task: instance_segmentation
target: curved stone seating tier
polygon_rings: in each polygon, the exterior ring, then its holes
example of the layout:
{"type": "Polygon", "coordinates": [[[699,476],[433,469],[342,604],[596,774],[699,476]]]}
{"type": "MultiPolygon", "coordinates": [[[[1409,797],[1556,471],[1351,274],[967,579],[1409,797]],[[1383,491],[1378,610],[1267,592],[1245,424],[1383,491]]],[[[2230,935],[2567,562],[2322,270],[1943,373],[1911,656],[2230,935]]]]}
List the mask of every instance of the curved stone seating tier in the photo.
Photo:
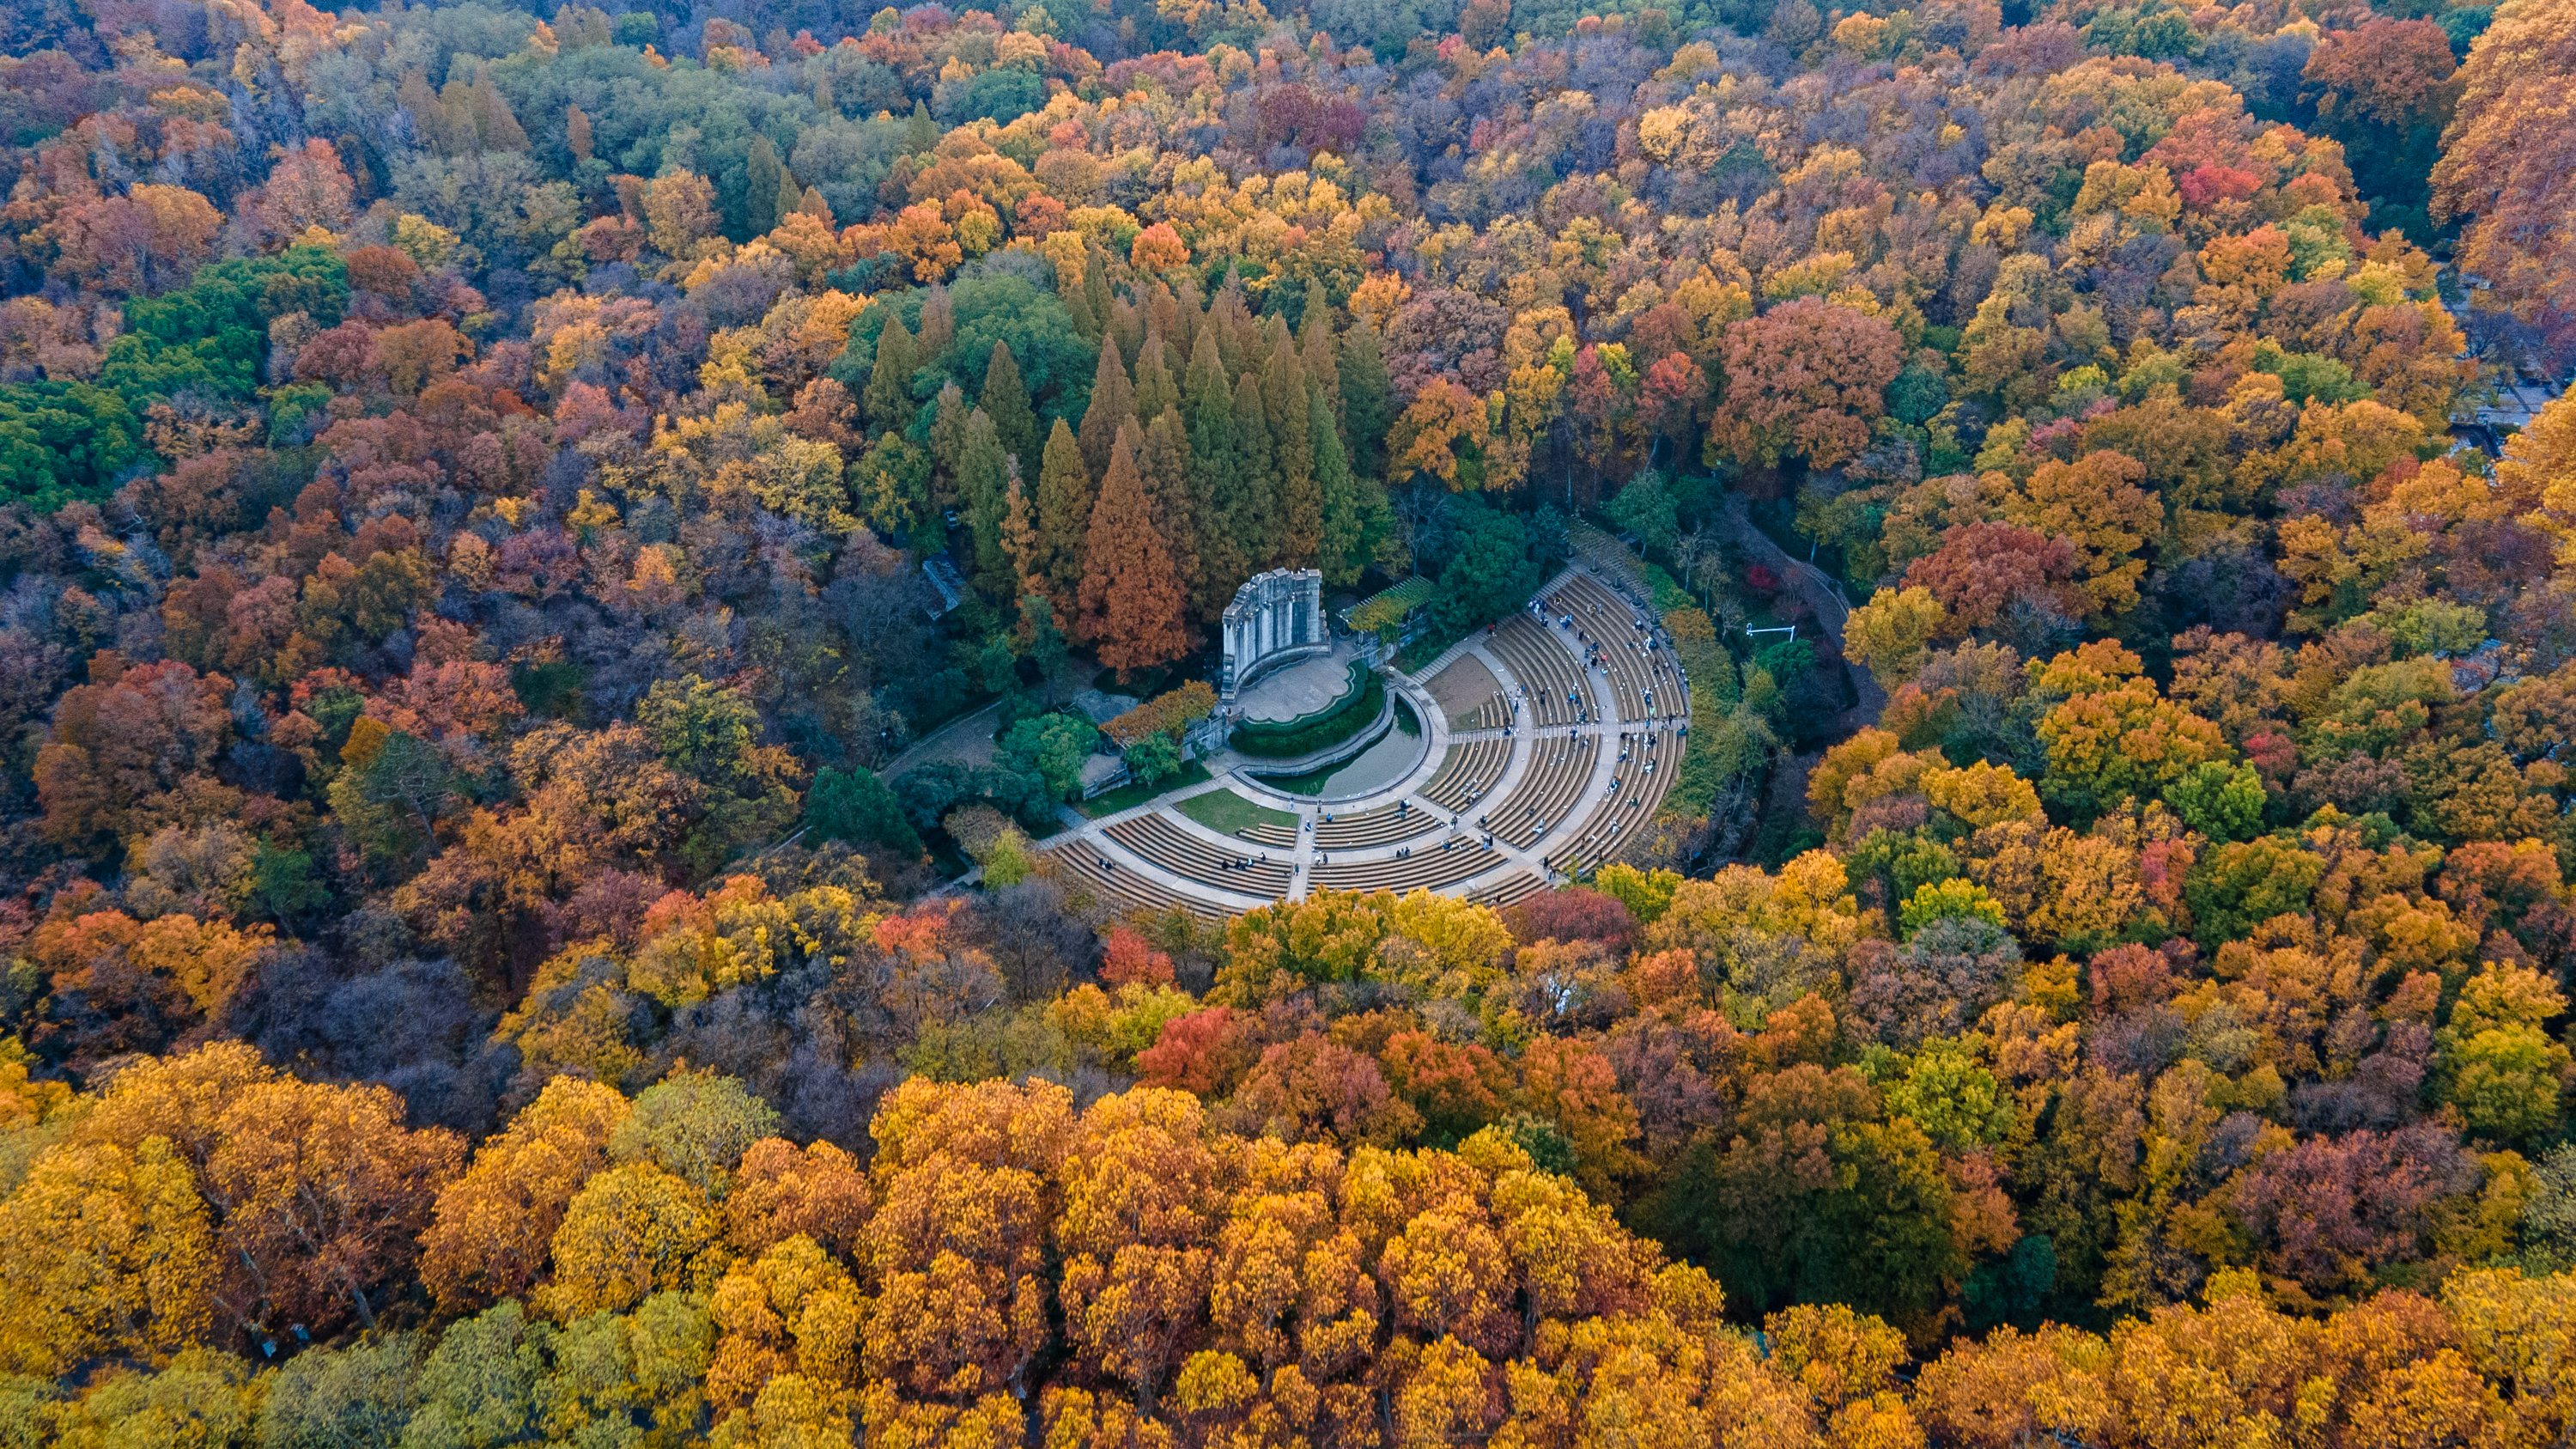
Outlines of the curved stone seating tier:
{"type": "Polygon", "coordinates": [[[1289,863],[1252,851],[1234,853],[1187,832],[1159,815],[1147,814],[1109,826],[1107,832],[1116,842],[1170,871],[1219,889],[1257,896],[1277,896],[1287,893],[1294,873],[1289,863]],[[1227,862],[1238,859],[1248,861],[1246,868],[1234,869],[1227,862]]]}
{"type": "Polygon", "coordinates": [[[1477,903],[1499,908],[1515,904],[1545,889],[1547,882],[1526,870],[1504,878],[1500,883],[1480,888],[1471,893],[1471,899],[1477,903]]]}
{"type": "Polygon", "coordinates": [[[1681,709],[1682,688],[1670,650],[1660,649],[1642,655],[1637,647],[1651,636],[1633,627],[1637,621],[1653,622],[1650,611],[1636,607],[1593,577],[1577,574],[1546,598],[1553,618],[1574,615],[1577,625],[1600,649],[1623,724],[1668,718],[1681,709]],[[1649,716],[1643,696],[1654,693],[1655,714],[1649,716]]]}
{"type": "Polygon", "coordinates": [[[1427,810],[1416,808],[1399,812],[1395,806],[1385,806],[1364,814],[1317,821],[1314,844],[1322,851],[1358,849],[1394,844],[1446,828],[1448,820],[1427,810]]]}
{"type": "Polygon", "coordinates": [[[1389,890],[1400,894],[1419,888],[1436,889],[1460,882],[1506,862],[1509,858],[1484,848],[1481,842],[1460,836],[1452,847],[1444,851],[1436,841],[1420,845],[1407,857],[1358,863],[1317,865],[1309,871],[1310,887],[1363,891],[1389,890]]]}
{"type": "Polygon", "coordinates": [[[1221,920],[1230,912],[1197,897],[1181,894],[1160,882],[1110,858],[1090,842],[1077,840],[1046,853],[1064,868],[1064,882],[1069,890],[1090,893],[1123,913],[1143,912],[1161,914],[1177,906],[1205,920],[1221,920]]]}
{"type": "Polygon", "coordinates": [[[1500,801],[1462,812],[1467,826],[1490,832],[1499,840],[1518,846],[1531,846],[1564,823],[1564,818],[1575,805],[1591,775],[1598,744],[1594,736],[1541,736],[1529,742],[1535,756],[1513,791],[1500,801]]]}
{"type": "Polygon", "coordinates": [[[1470,800],[1498,783],[1509,762],[1511,741],[1497,738],[1471,741],[1454,747],[1431,779],[1417,792],[1422,798],[1454,812],[1464,809],[1470,800]]]}
{"type": "MultiPolygon", "coordinates": [[[[1621,848],[1649,824],[1670,785],[1682,757],[1682,741],[1676,732],[1665,728],[1650,738],[1631,739],[1628,762],[1614,764],[1614,776],[1620,783],[1575,830],[1552,839],[1549,865],[1557,870],[1578,871],[1594,868],[1617,857],[1621,848]]],[[[1616,754],[1616,738],[1608,742],[1616,754]]]]}
{"type": "Polygon", "coordinates": [[[1438,757],[1339,807],[1280,795],[1240,778],[1213,785],[1306,823],[1271,816],[1229,832],[1202,826],[1179,812],[1180,795],[1112,820],[1085,825],[1048,853],[1048,869],[1121,912],[1184,907],[1207,919],[1236,914],[1262,901],[1328,889],[1405,892],[1426,889],[1504,907],[1639,850],[1681,767],[1686,686],[1668,649],[1640,649],[1653,635],[1639,575],[1602,564],[1596,571],[1580,564],[1555,578],[1540,599],[1546,617],[1524,610],[1444,651],[1440,669],[1467,669],[1467,685],[1429,690],[1419,680],[1391,681],[1417,700],[1438,757]],[[1549,621],[1571,616],[1581,634],[1566,633],[1549,621]],[[1600,654],[1597,672],[1585,660],[1585,639],[1600,654]]]}
{"type": "Polygon", "coordinates": [[[1566,643],[1525,614],[1517,614],[1497,627],[1485,645],[1529,694],[1529,705],[1539,726],[1576,724],[1579,711],[1590,710],[1592,693],[1566,643]],[[1569,691],[1576,695],[1576,701],[1568,703],[1569,691]]]}

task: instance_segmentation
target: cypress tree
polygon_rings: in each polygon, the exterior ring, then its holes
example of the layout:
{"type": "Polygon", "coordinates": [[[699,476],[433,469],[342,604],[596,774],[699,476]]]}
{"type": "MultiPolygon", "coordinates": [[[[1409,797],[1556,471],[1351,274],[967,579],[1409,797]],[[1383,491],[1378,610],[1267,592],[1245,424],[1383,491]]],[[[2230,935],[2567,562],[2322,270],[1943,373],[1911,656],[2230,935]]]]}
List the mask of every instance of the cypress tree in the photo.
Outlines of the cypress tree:
{"type": "Polygon", "coordinates": [[[916,366],[935,365],[953,341],[955,333],[954,310],[952,299],[943,283],[934,282],[927,291],[920,313],[920,330],[916,338],[916,366]]]}
{"type": "Polygon", "coordinates": [[[1237,467],[1233,396],[1218,359],[1212,326],[1200,329],[1184,387],[1184,408],[1191,462],[1191,484],[1199,535],[1199,549],[1204,587],[1202,613],[1212,616],[1248,574],[1251,555],[1237,531],[1237,519],[1230,506],[1237,467]]]}
{"type": "Polygon", "coordinates": [[[1316,488],[1321,506],[1317,565],[1329,584],[1337,587],[1355,583],[1368,562],[1356,481],[1350,470],[1339,434],[1338,422],[1320,383],[1310,378],[1308,385],[1309,438],[1316,488]]]}
{"type": "Polygon", "coordinates": [[[863,404],[871,429],[877,432],[898,431],[908,425],[917,411],[910,391],[912,376],[918,365],[913,338],[899,315],[890,309],[881,332],[869,380],[863,394],[863,404]]]}
{"type": "Polygon", "coordinates": [[[943,386],[936,400],[936,410],[929,435],[930,448],[933,465],[932,506],[940,514],[961,506],[963,495],[958,475],[964,447],[967,409],[961,389],[952,381],[943,386]]]}
{"type": "Polygon", "coordinates": [[[775,207],[775,220],[782,224],[802,207],[806,191],[796,181],[792,173],[782,163],[775,207]]]}
{"type": "Polygon", "coordinates": [[[1069,620],[1082,577],[1082,555],[1096,494],[1072,430],[1059,418],[1046,444],[1036,500],[1038,551],[1044,589],[1060,620],[1069,620]]]}
{"type": "Polygon", "coordinates": [[[1376,329],[1364,319],[1355,318],[1342,337],[1340,364],[1340,415],[1350,447],[1354,470],[1363,476],[1376,477],[1383,475],[1387,430],[1393,418],[1391,384],[1376,329]]]}
{"type": "Polygon", "coordinates": [[[1010,564],[1013,590],[1017,597],[1043,596],[1042,562],[1034,510],[1028,498],[1016,466],[1012,465],[1007,472],[1002,540],[1003,551],[1010,564]]]}
{"type": "Polygon", "coordinates": [[[1275,537],[1278,563],[1293,568],[1313,567],[1320,547],[1322,502],[1312,465],[1308,389],[1295,348],[1286,328],[1273,322],[1273,345],[1261,377],[1263,411],[1267,417],[1280,498],[1275,537]]]}
{"type": "Polygon", "coordinates": [[[1031,400],[1006,342],[996,341],[991,352],[979,404],[992,420],[1004,452],[1026,474],[1039,462],[1039,434],[1031,400]]]}
{"type": "Polygon", "coordinates": [[[1219,357],[1228,377],[1239,377],[1247,366],[1246,334],[1251,320],[1243,303],[1239,277],[1230,270],[1226,282],[1208,308],[1205,329],[1214,333],[1219,357]]]}
{"type": "Polygon", "coordinates": [[[748,229],[753,236],[762,236],[774,230],[781,216],[778,200],[786,171],[775,147],[766,135],[756,136],[750,148],[746,164],[745,215],[748,229]]]}
{"type": "Polygon", "coordinates": [[[1135,367],[1135,413],[1141,420],[1159,417],[1164,410],[1178,406],[1180,395],[1169,370],[1165,340],[1161,332],[1148,330],[1135,367]]]}
{"type": "Polygon", "coordinates": [[[1119,670],[1122,681],[1134,670],[1153,667],[1187,652],[1183,591],[1164,544],[1151,519],[1144,485],[1133,453],[1142,436],[1132,416],[1124,420],[1116,435],[1085,543],[1085,564],[1079,588],[1080,634],[1095,643],[1100,662],[1119,670]]]}
{"type": "Polygon", "coordinates": [[[1005,541],[1011,485],[1009,466],[990,415],[978,407],[967,415],[956,467],[957,489],[964,502],[966,519],[973,544],[977,589],[997,605],[1009,598],[1014,585],[1014,569],[1005,541]]]}
{"type": "Polygon", "coordinates": [[[1103,321],[1091,308],[1084,283],[1067,279],[1060,264],[1058,272],[1058,297],[1077,333],[1087,341],[1096,343],[1103,336],[1103,321]]]}
{"type": "Polygon", "coordinates": [[[1270,566],[1284,537],[1277,524],[1282,503],[1259,381],[1254,373],[1242,373],[1232,395],[1236,461],[1222,485],[1218,508],[1254,569],[1270,566]]]}
{"type": "Polygon", "coordinates": [[[1122,298],[1112,302],[1108,319],[1108,336],[1117,342],[1123,360],[1132,360],[1140,356],[1147,327],[1144,309],[1122,298]]]}
{"type": "Polygon", "coordinates": [[[1202,619],[1209,617],[1204,601],[1204,568],[1200,557],[1199,522],[1205,515],[1193,489],[1190,447],[1186,425],[1177,407],[1165,407],[1146,430],[1138,461],[1146,483],[1149,506],[1177,576],[1189,592],[1195,614],[1202,619]]]}
{"type": "Polygon", "coordinates": [[[1136,418],[1137,398],[1128,377],[1115,337],[1105,338],[1100,351],[1088,408],[1080,425],[1078,440],[1085,465],[1094,478],[1104,477],[1120,427],[1136,418]]]}
{"type": "Polygon", "coordinates": [[[1318,303],[1308,306],[1301,336],[1300,354],[1309,382],[1323,390],[1328,409],[1337,419],[1341,405],[1339,373],[1334,335],[1327,315],[1330,309],[1318,303]]]}
{"type": "Polygon", "coordinates": [[[1109,258],[1103,249],[1095,242],[1087,247],[1084,262],[1083,294],[1086,307],[1103,333],[1112,323],[1112,297],[1108,280],[1109,258]]]}

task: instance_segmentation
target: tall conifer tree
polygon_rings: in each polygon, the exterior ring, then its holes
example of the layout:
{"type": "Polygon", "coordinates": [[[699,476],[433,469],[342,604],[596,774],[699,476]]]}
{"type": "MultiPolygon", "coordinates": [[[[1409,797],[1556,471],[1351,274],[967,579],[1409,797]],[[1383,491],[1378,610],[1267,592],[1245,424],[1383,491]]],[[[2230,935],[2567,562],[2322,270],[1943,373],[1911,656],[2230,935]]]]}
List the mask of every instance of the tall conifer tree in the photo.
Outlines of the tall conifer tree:
{"type": "Polygon", "coordinates": [[[1072,430],[1060,419],[1055,423],[1046,445],[1036,500],[1038,548],[1046,594],[1055,605],[1058,620],[1069,620],[1083,572],[1082,555],[1096,493],[1072,430]]]}
{"type": "Polygon", "coordinates": [[[1271,439],[1279,502],[1274,537],[1277,564],[1292,568],[1312,567],[1317,560],[1322,530],[1322,500],[1312,462],[1308,388],[1293,341],[1284,325],[1272,318],[1273,344],[1262,373],[1262,401],[1271,439]]]}
{"type": "Polygon", "coordinates": [[[913,374],[918,365],[913,340],[900,315],[889,309],[878,343],[870,376],[863,394],[863,405],[871,432],[900,431],[910,423],[916,411],[910,388],[913,374]]]}
{"type": "Polygon", "coordinates": [[[1118,670],[1123,681],[1133,670],[1150,668],[1185,654],[1184,592],[1162,540],[1149,515],[1147,497],[1134,454],[1142,434],[1130,417],[1117,433],[1088,532],[1079,601],[1081,634],[1095,644],[1100,662],[1118,670]]]}
{"type": "Polygon", "coordinates": [[[1251,554],[1238,533],[1232,506],[1237,461],[1232,388],[1222,370],[1214,339],[1215,327],[1200,328],[1186,381],[1184,412],[1187,423],[1195,517],[1199,520],[1200,560],[1206,597],[1227,598],[1250,572],[1251,554]]]}
{"type": "Polygon", "coordinates": [[[1235,464],[1221,484],[1227,491],[1220,494],[1219,510],[1227,518],[1227,527],[1238,536],[1247,560],[1254,571],[1271,566],[1281,537],[1279,483],[1258,377],[1248,371],[1239,377],[1232,399],[1235,440],[1235,464]]]}
{"type": "Polygon", "coordinates": [[[990,416],[978,407],[966,419],[957,467],[957,482],[975,552],[976,584],[989,600],[998,603],[1008,600],[1015,585],[1013,564],[1006,543],[1011,478],[1007,459],[990,416]]]}
{"type": "Polygon", "coordinates": [[[1084,463],[1095,479],[1105,476],[1112,448],[1122,425],[1135,420],[1137,400],[1115,338],[1105,338],[1100,351],[1089,405],[1080,425],[1078,440],[1084,463]]]}
{"type": "Polygon", "coordinates": [[[1004,453],[1017,463],[1023,475],[1033,472],[1039,463],[1040,436],[1030,398],[1007,342],[995,341],[978,405],[991,417],[1004,453]]]}
{"type": "Polygon", "coordinates": [[[1205,575],[1199,532],[1205,513],[1193,490],[1190,445],[1186,426],[1177,407],[1166,407],[1146,430],[1138,458],[1155,524],[1163,539],[1176,575],[1189,592],[1194,615],[1202,620],[1210,617],[1204,601],[1205,575]]]}

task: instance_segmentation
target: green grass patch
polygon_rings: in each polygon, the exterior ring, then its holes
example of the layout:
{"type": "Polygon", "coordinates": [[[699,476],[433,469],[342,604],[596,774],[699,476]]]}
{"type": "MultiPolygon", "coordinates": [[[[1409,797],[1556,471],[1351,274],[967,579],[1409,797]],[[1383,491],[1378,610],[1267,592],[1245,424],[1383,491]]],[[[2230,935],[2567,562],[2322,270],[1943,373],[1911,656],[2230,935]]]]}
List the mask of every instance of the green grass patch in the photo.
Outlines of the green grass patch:
{"type": "Polygon", "coordinates": [[[1260,825],[1273,825],[1294,831],[1297,821],[1296,815],[1259,805],[1227,789],[1216,789],[1179,801],[1173,808],[1196,823],[1225,834],[1260,825]]]}
{"type": "Polygon", "coordinates": [[[1296,758],[1338,743],[1375,722],[1384,705],[1385,690],[1383,678],[1356,661],[1351,665],[1353,690],[1331,706],[1294,720],[1277,722],[1251,721],[1237,727],[1229,740],[1230,748],[1251,757],[1273,759],[1296,758]]]}
{"type": "Polygon", "coordinates": [[[1153,784],[1131,784],[1079,803],[1075,807],[1088,818],[1098,819],[1144,804],[1162,794],[1210,779],[1210,775],[1201,761],[1189,761],[1181,770],[1153,784]]]}

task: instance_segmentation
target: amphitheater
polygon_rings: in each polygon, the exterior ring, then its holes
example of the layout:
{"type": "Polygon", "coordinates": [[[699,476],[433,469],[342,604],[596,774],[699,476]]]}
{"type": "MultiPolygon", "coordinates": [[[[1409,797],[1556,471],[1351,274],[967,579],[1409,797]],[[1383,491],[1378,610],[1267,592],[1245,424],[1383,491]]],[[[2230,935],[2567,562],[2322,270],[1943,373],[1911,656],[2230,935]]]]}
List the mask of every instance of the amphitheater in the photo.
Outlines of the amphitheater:
{"type": "Polygon", "coordinates": [[[1421,888],[1500,906],[1562,883],[1619,856],[1649,826],[1680,765],[1689,713],[1688,688],[1668,641],[1660,638],[1631,555],[1604,537],[1579,540],[1575,562],[1510,619],[1471,635],[1410,675],[1387,673],[1388,694],[1410,710],[1419,732],[1380,740],[1395,777],[1336,794],[1328,771],[1318,794],[1281,788],[1282,763],[1222,751],[1207,762],[1210,776],[1133,807],[1086,821],[1067,811],[1068,829],[1043,843],[1062,877],[1122,908],[1160,913],[1176,907],[1213,919],[1327,889],[1406,892],[1421,888]]]}

